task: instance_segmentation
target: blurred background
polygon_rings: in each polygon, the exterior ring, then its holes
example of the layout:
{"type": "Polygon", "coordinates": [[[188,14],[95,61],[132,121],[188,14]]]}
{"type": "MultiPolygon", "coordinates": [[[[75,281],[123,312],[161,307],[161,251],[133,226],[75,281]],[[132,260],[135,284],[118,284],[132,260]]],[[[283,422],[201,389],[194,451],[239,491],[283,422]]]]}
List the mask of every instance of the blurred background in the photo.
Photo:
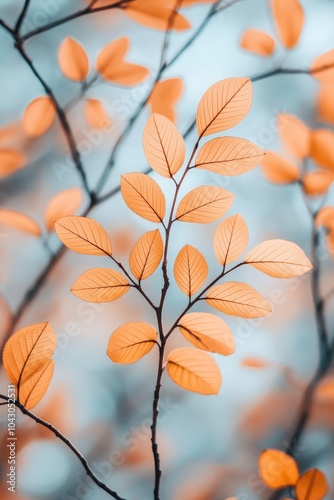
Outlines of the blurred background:
{"type": "MultiPolygon", "coordinates": [[[[293,280],[274,280],[251,269],[240,268],[232,278],[252,284],[271,302],[273,314],[255,321],[227,317],[236,339],[236,353],[229,357],[214,356],[223,374],[223,385],[218,397],[205,397],[184,391],[164,376],[158,430],[163,472],[162,498],[176,500],[220,500],[234,495],[240,500],[270,497],[258,476],[258,455],[264,447],[282,448],[297,417],[302,394],[318,363],[318,344],[309,275],[293,280]],[[257,370],[242,364],[245,357],[256,357],[267,363],[257,370]]],[[[116,365],[105,355],[110,334],[125,321],[155,321],[145,303],[133,290],[113,304],[84,303],[69,292],[73,282],[87,269],[110,265],[104,257],[89,257],[68,252],[57,262],[32,302],[26,308],[16,328],[49,320],[57,333],[56,369],[50,388],[34,412],[57,427],[72,440],[91,463],[95,472],[122,496],[134,500],[145,500],[152,497],[153,466],[149,428],[157,360],[155,351],[133,365],[116,365]]],[[[90,187],[95,187],[115,143],[148,90],[159,67],[164,32],[134,21],[119,9],[87,15],[30,38],[24,47],[62,106],[72,103],[67,115],[80,148],[90,187]],[[80,85],[65,78],[59,68],[57,56],[60,44],[69,35],[81,43],[88,54],[93,73],[98,52],[111,41],[126,35],[132,42],[126,59],[147,68],[151,75],[138,86],[123,87],[98,79],[80,101],[80,85]],[[86,118],[84,99],[100,99],[114,126],[98,135],[86,118]]],[[[316,57],[334,47],[334,4],[332,0],[301,0],[305,11],[305,27],[296,49],[287,53],[280,43],[267,0],[242,0],[212,17],[199,36],[165,72],[162,79],[180,78],[184,85],[174,106],[177,126],[183,133],[193,120],[200,97],[211,84],[229,76],[252,76],[281,67],[307,69],[316,57]],[[276,52],[267,59],[242,50],[239,43],[246,28],[265,30],[277,40],[276,52]]],[[[1,179],[0,206],[24,212],[43,226],[47,202],[59,191],[83,185],[71,161],[63,132],[57,121],[42,137],[28,138],[22,127],[24,109],[35,98],[46,93],[14,47],[12,38],[0,29],[0,135],[1,147],[13,147],[26,156],[25,167],[1,179]]],[[[235,193],[235,201],[228,215],[241,213],[248,225],[250,234],[249,248],[266,239],[279,238],[294,241],[310,254],[311,221],[298,186],[269,185],[259,167],[241,177],[224,178],[203,170],[190,174],[183,192],[202,184],[218,185],[235,193]]],[[[27,418],[18,415],[19,462],[17,499],[107,499],[86,476],[79,462],[59,440],[27,418]]],[[[320,84],[308,75],[279,75],[256,82],[252,109],[242,123],[226,134],[250,139],[264,149],[283,151],[277,132],[276,115],[281,112],[295,114],[313,128],[321,125],[315,106],[320,84]]],[[[4,225],[0,227],[1,283],[3,332],[8,320],[7,307],[16,312],[23,297],[60,244],[56,234],[37,238],[4,225]]],[[[313,407],[309,424],[297,451],[301,471],[317,466],[326,474],[331,488],[328,499],[334,498],[333,426],[334,399],[317,398],[313,407]]],[[[153,225],[129,211],[119,193],[93,209],[89,215],[101,223],[110,235],[116,258],[127,265],[129,254],[136,240],[153,225]]],[[[116,187],[123,172],[144,171],[147,166],[142,147],[142,131],[152,109],[147,105],[117,152],[117,160],[102,192],[116,187]]],[[[205,225],[175,224],[170,247],[170,271],[178,251],[188,242],[200,250],[208,260],[211,278],[220,271],[213,252],[213,235],[218,223],[205,225]]],[[[32,0],[22,30],[23,34],[85,7],[83,0],[32,0]]],[[[191,25],[190,29],[170,33],[167,60],[171,60],[202,22],[213,5],[198,2],[180,11],[191,25]]],[[[173,282],[168,295],[165,323],[171,325],[187,301],[173,282]]],[[[1,0],[0,17],[13,26],[24,2],[1,0]]],[[[323,246],[322,261],[324,290],[333,282],[333,264],[323,246]]],[[[162,279],[159,270],[144,283],[148,294],[154,298],[160,291],[162,279]]],[[[176,331],[170,340],[168,350],[188,344],[176,331]]],[[[170,182],[157,178],[170,202],[170,182]]],[[[188,156],[197,137],[194,131],[187,138],[188,156]]],[[[1,498],[10,498],[2,475],[1,498]]],[[[1,393],[7,390],[7,377],[1,372],[1,393]]],[[[1,422],[5,430],[6,410],[0,410],[1,422]]],[[[78,213],[88,206],[85,195],[78,213]]],[[[334,314],[328,307],[329,325],[334,314]]]]}

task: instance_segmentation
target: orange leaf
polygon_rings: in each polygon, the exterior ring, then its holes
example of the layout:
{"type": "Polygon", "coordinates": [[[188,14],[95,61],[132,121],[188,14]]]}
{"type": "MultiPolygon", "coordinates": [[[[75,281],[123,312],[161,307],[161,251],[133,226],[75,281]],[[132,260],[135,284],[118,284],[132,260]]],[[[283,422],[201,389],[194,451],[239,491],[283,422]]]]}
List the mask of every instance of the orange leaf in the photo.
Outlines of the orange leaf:
{"type": "MultiPolygon", "coordinates": [[[[170,19],[174,9],[175,3],[171,5],[166,5],[162,2],[157,2],[154,0],[132,0],[126,8],[126,12],[129,17],[136,22],[148,27],[166,31],[170,19]]],[[[190,26],[189,22],[178,12],[173,19],[173,24],[171,28],[176,31],[182,31],[188,29],[190,26]]]]}
{"type": "Polygon", "coordinates": [[[149,176],[141,173],[128,173],[121,176],[121,191],[124,201],[130,209],[138,215],[152,222],[162,222],[165,215],[166,207],[166,203],[164,195],[159,185],[149,176]]]}
{"type": "Polygon", "coordinates": [[[175,123],[176,119],[174,108],[179,100],[183,90],[183,81],[179,78],[171,78],[164,80],[160,81],[155,85],[153,90],[147,102],[151,107],[153,113],[157,113],[163,115],[174,123],[175,123]]]}
{"type": "Polygon", "coordinates": [[[266,241],[258,245],[246,255],[244,261],[260,271],[274,278],[289,278],[301,275],[312,269],[312,265],[301,248],[294,243],[278,239],[266,241]]]}
{"type": "Polygon", "coordinates": [[[89,71],[89,61],[86,53],[82,45],[71,37],[66,37],[62,43],[59,49],[58,58],[59,65],[61,70],[65,77],[71,80],[78,82],[83,82],[87,78],[89,71]]]}
{"type": "Polygon", "coordinates": [[[208,276],[208,266],[204,257],[197,249],[189,245],[185,245],[180,251],[176,258],[174,266],[174,276],[177,284],[181,291],[190,297],[201,288],[208,276]]]}
{"type": "Polygon", "coordinates": [[[213,287],[208,292],[206,299],[207,303],[216,309],[226,314],[247,318],[255,318],[264,316],[271,312],[271,308],[267,302],[254,288],[247,284],[235,282],[227,282],[213,287]]]}
{"type": "Polygon", "coordinates": [[[322,226],[328,229],[334,229],[334,206],[329,206],[321,209],[319,211],[316,218],[316,222],[318,226],[322,226]]]}
{"type": "Polygon", "coordinates": [[[323,129],[318,129],[311,133],[311,156],[314,162],[320,166],[327,169],[334,170],[334,134],[331,130],[323,129]]]}
{"type": "Polygon", "coordinates": [[[292,457],[281,451],[273,449],[267,449],[262,452],[259,459],[259,470],[261,478],[268,487],[275,489],[290,486],[294,486],[298,480],[299,474],[297,463],[292,457]]]}
{"type": "Polygon", "coordinates": [[[328,376],[318,385],[315,391],[315,396],[318,401],[322,403],[323,402],[327,402],[329,403],[334,401],[334,377],[332,376],[328,376]]]}
{"type": "Polygon", "coordinates": [[[249,78],[230,78],[218,82],[211,86],[205,93],[201,99],[197,111],[196,122],[199,136],[201,137],[226,130],[235,126],[246,116],[250,109],[252,101],[252,85],[249,78]]]}
{"type": "Polygon", "coordinates": [[[221,175],[239,175],[249,171],[261,162],[264,156],[264,152],[254,144],[247,140],[234,137],[220,137],[207,142],[201,149],[196,159],[196,167],[212,171],[221,175]]]}
{"type": "Polygon", "coordinates": [[[33,374],[32,374],[30,378],[21,382],[20,387],[20,402],[28,409],[32,409],[38,404],[45,394],[48,388],[53,376],[54,370],[54,361],[49,359],[49,362],[39,370],[33,374]]]}
{"type": "Polygon", "coordinates": [[[26,162],[26,158],[23,153],[7,148],[0,148],[0,178],[6,177],[12,174],[21,169],[25,166],[26,162]]]}
{"type": "Polygon", "coordinates": [[[273,183],[278,184],[286,184],[293,183],[298,181],[300,177],[300,173],[298,167],[288,161],[279,155],[273,152],[268,151],[265,155],[264,159],[262,160],[261,165],[268,180],[273,183]]]}
{"type": "Polygon", "coordinates": [[[97,70],[105,80],[110,81],[116,84],[126,86],[134,85],[143,81],[148,76],[149,72],[145,67],[135,64],[129,63],[123,60],[130,47],[130,40],[126,37],[122,37],[110,43],[102,49],[97,58],[97,70]]]}
{"type": "Polygon", "coordinates": [[[320,119],[326,122],[331,125],[334,125],[334,85],[326,85],[321,87],[318,96],[317,101],[317,105],[318,115],[320,119]]]}
{"type": "Polygon", "coordinates": [[[214,241],[214,248],[217,259],[223,266],[232,262],[241,257],[246,248],[248,241],[248,227],[241,215],[234,215],[222,221],[215,232],[214,241]]]}
{"type": "Polygon", "coordinates": [[[170,178],[177,173],[182,166],[185,158],[185,143],[182,136],[170,120],[163,116],[158,114],[152,114],[145,127],[143,137],[143,145],[146,158],[150,166],[158,173],[164,177],[170,178]]]}
{"type": "Polygon", "coordinates": [[[206,353],[192,348],[179,348],[174,350],[169,354],[166,367],[169,375],[175,383],[184,389],[201,394],[208,395],[218,394],[221,386],[222,380],[220,371],[216,363],[212,357],[206,353]]]}
{"type": "Polygon", "coordinates": [[[119,298],[129,290],[130,286],[125,277],[117,271],[106,268],[95,268],[87,271],[78,278],[71,288],[71,292],[78,297],[89,302],[100,303],[113,301],[119,298]]]}
{"type": "Polygon", "coordinates": [[[110,127],[112,123],[112,121],[108,115],[101,101],[97,99],[87,99],[85,102],[85,106],[84,110],[85,114],[85,118],[87,122],[92,128],[103,129],[110,127]]]}
{"type": "Polygon", "coordinates": [[[107,354],[112,361],[118,363],[128,364],[136,362],[149,352],[154,346],[157,341],[157,332],[153,326],[147,323],[141,322],[125,323],[113,332],[108,343],[107,354]]]}
{"type": "Polygon", "coordinates": [[[245,357],[247,358],[243,358],[241,362],[242,364],[243,365],[247,367],[259,369],[266,368],[268,365],[269,364],[265,361],[261,359],[253,357],[245,357]]]}
{"type": "Polygon", "coordinates": [[[320,470],[316,469],[312,469],[301,475],[297,482],[296,487],[296,496],[297,500],[320,500],[324,499],[328,491],[328,486],[326,478],[320,470]]]}
{"type": "Polygon", "coordinates": [[[281,138],[284,145],[290,153],[298,158],[305,158],[309,155],[310,147],[310,129],[301,120],[290,114],[278,114],[278,127],[281,138]]]}
{"type": "Polygon", "coordinates": [[[307,172],[303,177],[303,188],[306,194],[310,196],[317,196],[325,194],[328,190],[334,180],[334,172],[326,171],[322,171],[318,170],[318,171],[307,172]]]}
{"type": "Polygon", "coordinates": [[[326,236],[326,241],[328,249],[329,252],[333,259],[334,257],[334,231],[333,227],[331,227],[329,232],[326,236]]]}
{"type": "Polygon", "coordinates": [[[0,223],[16,228],[20,230],[28,233],[34,236],[41,236],[41,231],[39,225],[30,217],[22,213],[13,210],[7,209],[0,209],[0,223]]]}
{"type": "Polygon", "coordinates": [[[42,135],[50,129],[54,122],[56,116],[56,112],[54,104],[49,96],[43,96],[35,99],[27,106],[24,113],[23,122],[23,126],[26,134],[30,137],[37,137],[42,135]]]}
{"type": "Polygon", "coordinates": [[[232,354],[235,350],[235,343],[230,327],[219,317],[209,313],[199,313],[195,312],[183,316],[178,325],[179,328],[184,337],[196,347],[205,351],[208,351],[226,356],[232,354]]]}
{"type": "Polygon", "coordinates": [[[299,1],[300,0],[289,0],[288,2],[285,0],[271,0],[271,6],[277,30],[280,38],[285,48],[290,49],[294,47],[297,44],[301,34],[304,22],[304,13],[303,8],[299,1]]]}
{"type": "Polygon", "coordinates": [[[100,224],[90,218],[75,216],[66,216],[56,221],[54,226],[57,234],[62,243],[70,249],[78,253],[89,255],[97,255],[101,256],[105,255],[110,256],[112,252],[110,240],[106,232],[100,224]]]}
{"type": "Polygon", "coordinates": [[[215,186],[201,186],[191,191],[181,200],[176,213],[175,219],[183,222],[200,223],[209,223],[217,220],[225,214],[230,207],[234,199],[234,195],[226,190],[215,186]]]}
{"type": "Polygon", "coordinates": [[[241,47],[244,49],[254,53],[261,56],[270,56],[274,52],[275,48],[275,41],[271,36],[266,33],[256,29],[248,29],[243,35],[241,41],[241,47]]]}
{"type": "Polygon", "coordinates": [[[313,62],[311,66],[310,71],[313,76],[324,84],[334,84],[334,49],[333,49],[317,57],[313,62]]]}
{"type": "Polygon", "coordinates": [[[154,230],[144,234],[136,243],[130,255],[129,264],[133,275],[139,280],[147,279],[157,268],[162,258],[163,252],[163,242],[159,230],[154,230]]]}
{"type": "Polygon", "coordinates": [[[75,187],[73,188],[67,189],[56,194],[49,202],[46,208],[45,215],[45,224],[48,231],[52,231],[54,228],[54,224],[56,221],[58,219],[65,216],[72,215],[78,210],[81,205],[83,198],[82,189],[75,187]]]}

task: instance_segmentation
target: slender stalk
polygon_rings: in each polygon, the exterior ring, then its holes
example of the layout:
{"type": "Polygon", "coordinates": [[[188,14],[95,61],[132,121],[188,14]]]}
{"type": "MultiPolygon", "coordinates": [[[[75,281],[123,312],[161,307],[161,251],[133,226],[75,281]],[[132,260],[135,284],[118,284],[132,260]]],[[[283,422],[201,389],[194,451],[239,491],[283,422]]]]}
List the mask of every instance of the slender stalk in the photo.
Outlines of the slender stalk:
{"type": "Polygon", "coordinates": [[[25,18],[29,7],[30,1],[31,0],[25,0],[24,5],[17,21],[14,28],[15,32],[19,34],[20,30],[25,18]]]}

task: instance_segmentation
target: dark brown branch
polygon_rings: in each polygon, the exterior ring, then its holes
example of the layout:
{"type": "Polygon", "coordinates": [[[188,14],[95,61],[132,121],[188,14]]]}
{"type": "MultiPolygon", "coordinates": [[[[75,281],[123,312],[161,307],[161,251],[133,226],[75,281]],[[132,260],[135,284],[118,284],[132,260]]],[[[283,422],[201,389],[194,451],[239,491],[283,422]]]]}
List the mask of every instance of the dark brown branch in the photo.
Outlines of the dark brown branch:
{"type": "Polygon", "coordinates": [[[22,24],[23,23],[27,13],[29,7],[30,1],[31,0],[25,0],[25,2],[21,12],[17,21],[15,25],[14,31],[18,34],[19,34],[22,24]]]}

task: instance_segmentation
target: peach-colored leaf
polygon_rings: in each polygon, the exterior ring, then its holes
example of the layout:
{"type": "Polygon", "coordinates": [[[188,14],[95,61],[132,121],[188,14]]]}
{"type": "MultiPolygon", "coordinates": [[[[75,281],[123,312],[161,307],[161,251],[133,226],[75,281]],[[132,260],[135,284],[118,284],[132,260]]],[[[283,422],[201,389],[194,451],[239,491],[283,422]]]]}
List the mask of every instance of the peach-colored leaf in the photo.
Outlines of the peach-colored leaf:
{"type": "Polygon", "coordinates": [[[208,292],[206,296],[207,303],[216,309],[226,314],[247,318],[255,318],[265,316],[271,312],[271,308],[267,302],[254,288],[247,284],[236,282],[227,282],[213,287],[208,292]]]}
{"type": "Polygon", "coordinates": [[[271,36],[264,32],[256,29],[248,29],[243,35],[241,41],[241,47],[257,55],[264,56],[271,56],[275,49],[275,40],[271,36]]]}
{"type": "Polygon", "coordinates": [[[80,188],[75,187],[73,188],[67,189],[56,194],[49,202],[46,208],[45,213],[45,224],[48,231],[52,231],[54,228],[54,224],[56,220],[69,215],[73,215],[80,207],[82,203],[83,198],[83,194],[80,188]]]}
{"type": "Polygon", "coordinates": [[[184,389],[194,392],[206,395],[217,395],[220,389],[222,381],[220,370],[212,357],[205,352],[191,348],[179,348],[174,350],[169,354],[166,365],[168,374],[175,383],[184,389]]]}
{"type": "Polygon", "coordinates": [[[110,43],[102,49],[98,56],[96,66],[98,71],[104,79],[119,85],[128,86],[134,85],[141,82],[148,76],[149,72],[145,67],[125,61],[124,58],[130,47],[130,40],[126,37],[122,37],[110,43]]]}
{"type": "Polygon", "coordinates": [[[244,262],[252,266],[262,272],[274,278],[289,278],[301,275],[312,269],[312,265],[301,248],[294,243],[288,241],[277,239],[266,241],[258,245],[246,255],[244,262]]]}
{"type": "Polygon", "coordinates": [[[230,176],[239,175],[249,171],[261,162],[264,157],[264,153],[259,147],[247,140],[234,137],[220,137],[207,142],[201,149],[196,159],[195,165],[197,168],[209,170],[222,175],[226,175],[230,176]]]}
{"type": "Polygon", "coordinates": [[[60,68],[64,76],[69,79],[76,82],[80,82],[84,81],[87,77],[89,72],[89,62],[88,57],[84,49],[81,44],[77,41],[70,37],[68,37],[63,40],[59,49],[58,56],[58,60],[60,68]]]}
{"type": "Polygon", "coordinates": [[[183,222],[200,223],[209,223],[217,220],[227,212],[233,201],[234,195],[226,190],[215,186],[201,186],[189,192],[181,201],[177,209],[175,219],[183,222]]]}
{"type": "Polygon", "coordinates": [[[320,402],[333,402],[334,400],[334,376],[328,376],[318,385],[315,391],[315,398],[320,402]]]}
{"type": "Polygon", "coordinates": [[[218,227],[215,233],[214,240],[214,248],[217,259],[223,266],[232,262],[241,257],[246,248],[248,241],[248,227],[241,215],[234,215],[223,220],[218,227]]]}
{"type": "Polygon", "coordinates": [[[317,57],[313,62],[310,69],[311,74],[318,80],[325,84],[334,84],[334,49],[333,49],[317,57]]]}
{"type": "Polygon", "coordinates": [[[14,227],[24,232],[26,232],[34,236],[41,236],[41,230],[39,226],[31,217],[19,212],[12,210],[8,209],[0,208],[0,224],[4,224],[9,226],[14,227]]]}
{"type": "Polygon", "coordinates": [[[241,362],[243,366],[247,366],[245,367],[260,369],[265,368],[268,366],[268,362],[264,361],[264,360],[254,357],[244,357],[241,362]]]}
{"type": "Polygon", "coordinates": [[[227,356],[231,354],[235,351],[235,343],[233,335],[230,328],[220,317],[210,313],[202,313],[194,312],[183,316],[179,322],[178,326],[184,337],[196,347],[203,350],[227,356]]]}
{"type": "Polygon", "coordinates": [[[235,126],[246,116],[250,109],[252,101],[252,85],[249,78],[230,78],[218,82],[211,86],[205,93],[200,101],[197,112],[196,121],[198,133],[200,137],[226,130],[235,126]]]}
{"type": "Polygon", "coordinates": [[[185,158],[185,143],[183,137],[170,120],[162,115],[153,113],[147,122],[144,130],[143,141],[144,152],[149,165],[158,173],[164,177],[170,178],[177,173],[182,166],[185,158]]]}
{"type": "Polygon", "coordinates": [[[328,491],[328,486],[326,478],[324,474],[320,470],[316,469],[311,469],[299,477],[296,486],[296,500],[321,500],[325,498],[328,491]]]}
{"type": "Polygon", "coordinates": [[[176,258],[174,266],[174,276],[177,284],[181,291],[190,297],[201,288],[208,276],[208,265],[203,255],[195,248],[189,245],[185,245],[180,251],[176,258]]]}
{"type": "Polygon", "coordinates": [[[163,115],[174,123],[176,120],[175,107],[181,96],[183,89],[183,81],[179,78],[171,78],[157,82],[148,100],[148,103],[151,107],[153,113],[157,113],[163,115]]]}
{"type": "Polygon", "coordinates": [[[84,106],[85,118],[87,122],[92,128],[101,129],[102,130],[111,126],[112,122],[111,118],[108,115],[102,103],[99,99],[86,99],[84,106]]]}
{"type": "Polygon", "coordinates": [[[37,137],[42,135],[49,130],[55,121],[56,113],[55,107],[50,97],[48,96],[43,96],[35,99],[26,107],[23,118],[23,127],[26,134],[30,137],[37,137]]]}
{"type": "Polygon", "coordinates": [[[322,226],[328,229],[334,229],[334,206],[328,206],[319,210],[319,211],[316,218],[316,223],[318,226],[322,226]]]}
{"type": "Polygon", "coordinates": [[[152,222],[162,222],[165,215],[166,205],[165,197],[159,185],[149,176],[141,173],[128,173],[121,176],[121,191],[124,201],[130,209],[138,215],[152,222]]]}
{"type": "MultiPolygon", "coordinates": [[[[126,12],[129,17],[136,22],[145,26],[156,29],[166,31],[175,5],[174,3],[170,5],[165,2],[158,2],[155,0],[132,0],[126,8],[126,12]]],[[[176,31],[182,31],[188,29],[190,26],[189,22],[178,12],[173,19],[173,24],[170,28],[176,31]]]]}
{"type": "Polygon", "coordinates": [[[108,343],[107,354],[113,362],[127,364],[133,363],[139,360],[151,350],[157,342],[157,330],[151,325],[144,322],[133,322],[124,324],[113,332],[108,343]]]}
{"type": "MultiPolygon", "coordinates": [[[[330,85],[325,85],[320,88],[317,100],[317,105],[318,115],[319,119],[326,122],[331,125],[334,125],[334,84],[330,85]]],[[[334,64],[334,58],[333,61],[334,64]]]]}
{"type": "Polygon", "coordinates": [[[129,263],[132,274],[139,280],[147,279],[157,268],[162,258],[163,252],[163,243],[160,232],[159,230],[153,230],[142,235],[135,245],[130,255],[129,263]]]}
{"type": "Polygon", "coordinates": [[[262,452],[259,459],[259,472],[262,479],[266,485],[270,488],[276,489],[289,486],[295,486],[299,476],[298,466],[294,458],[281,451],[273,449],[267,449],[262,452]]]}
{"type": "Polygon", "coordinates": [[[284,145],[290,153],[298,158],[305,158],[309,155],[310,149],[310,128],[302,121],[293,115],[282,113],[277,116],[278,123],[278,127],[281,138],[284,145]]]}
{"type": "Polygon", "coordinates": [[[271,7],[277,30],[280,38],[285,48],[290,49],[294,47],[298,42],[303,28],[304,20],[304,13],[303,8],[299,0],[289,0],[288,2],[285,0],[271,0],[271,7]]]}
{"type": "Polygon", "coordinates": [[[267,151],[264,158],[261,163],[261,166],[268,180],[273,183],[278,184],[286,184],[293,183],[299,180],[300,174],[298,167],[284,158],[277,154],[273,152],[267,151]]]}
{"type": "Polygon", "coordinates": [[[12,174],[21,169],[25,166],[26,162],[26,158],[24,154],[9,148],[0,148],[0,178],[6,177],[12,174]]]}
{"type": "Polygon", "coordinates": [[[310,153],[312,158],[315,163],[324,168],[332,170],[334,169],[334,132],[330,130],[326,129],[318,129],[311,133],[311,151],[310,153]]]}
{"type": "Polygon", "coordinates": [[[334,180],[334,172],[329,171],[325,171],[316,170],[318,171],[307,172],[303,177],[303,188],[305,193],[310,196],[317,196],[325,194],[328,190],[334,180]]]}
{"type": "Polygon", "coordinates": [[[31,409],[35,407],[41,400],[45,394],[48,388],[53,376],[54,370],[54,360],[49,360],[49,362],[42,367],[42,368],[31,375],[28,379],[21,382],[20,387],[20,393],[19,395],[20,401],[27,409],[31,409]]]}
{"type": "Polygon", "coordinates": [[[66,216],[57,220],[54,226],[57,234],[62,243],[70,249],[78,253],[90,255],[106,255],[110,256],[112,252],[111,242],[106,232],[99,223],[87,217],[71,216],[66,216]]]}
{"type": "Polygon", "coordinates": [[[71,292],[78,297],[89,302],[100,303],[113,301],[119,298],[129,290],[130,286],[126,278],[120,272],[107,268],[95,268],[87,271],[78,278],[71,288],[71,292]]]}

